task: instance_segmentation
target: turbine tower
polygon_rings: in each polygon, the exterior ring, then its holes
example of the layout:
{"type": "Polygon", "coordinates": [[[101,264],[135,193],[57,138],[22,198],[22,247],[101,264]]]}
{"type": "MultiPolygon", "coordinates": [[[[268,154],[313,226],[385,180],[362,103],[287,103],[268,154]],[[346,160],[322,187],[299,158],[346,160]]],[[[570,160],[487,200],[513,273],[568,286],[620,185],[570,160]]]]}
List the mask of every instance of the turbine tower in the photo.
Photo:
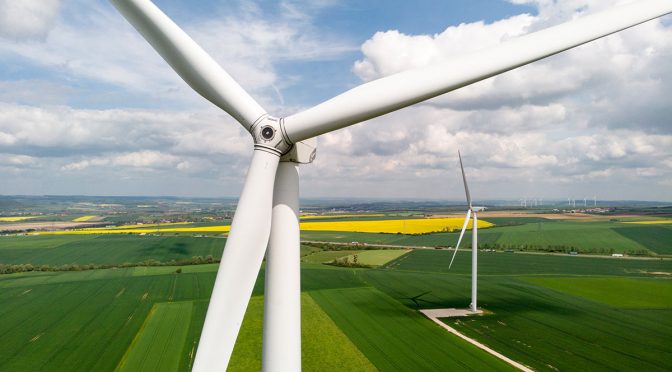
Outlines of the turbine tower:
{"type": "Polygon", "coordinates": [[[272,117],[223,69],[178,26],[149,0],[112,0],[110,1],[192,89],[237,120],[252,136],[254,147],[251,162],[222,256],[193,365],[193,371],[226,370],[263,258],[267,257],[263,349],[263,369],[269,371],[297,371],[301,370],[298,184],[298,164],[312,162],[315,156],[315,142],[312,138],[374,118],[432,98],[672,12],[672,0],[642,0],[576,19],[566,23],[509,40],[493,47],[464,55],[427,67],[404,71],[363,84],[307,110],[282,118],[272,117]]]}
{"type": "Polygon", "coordinates": [[[460,153],[458,149],[458,154],[463,180],[468,208],[462,229],[453,255],[449,265],[449,269],[451,268],[464,234],[469,222],[470,217],[473,215],[472,230],[472,286],[471,291],[472,299],[469,307],[471,311],[476,313],[480,311],[477,308],[477,255],[478,249],[477,226],[477,211],[481,211],[485,209],[485,207],[476,207],[472,206],[472,203],[460,153]]]}

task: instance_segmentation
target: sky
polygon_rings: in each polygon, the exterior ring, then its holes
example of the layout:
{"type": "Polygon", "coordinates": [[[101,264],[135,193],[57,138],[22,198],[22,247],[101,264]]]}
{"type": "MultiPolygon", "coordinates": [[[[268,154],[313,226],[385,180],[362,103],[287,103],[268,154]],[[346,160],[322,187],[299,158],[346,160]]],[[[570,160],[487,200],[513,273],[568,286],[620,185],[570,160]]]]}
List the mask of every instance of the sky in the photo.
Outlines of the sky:
{"type": "MultiPolygon", "coordinates": [[[[301,195],[305,197],[358,197],[460,199],[464,197],[456,151],[461,150],[473,199],[478,200],[537,198],[551,199],[672,200],[672,17],[667,16],[414,106],[319,137],[316,161],[301,167],[301,195]]],[[[248,133],[235,120],[191,90],[106,0],[0,0],[0,194],[122,195],[214,197],[239,195],[254,145],[248,133]]],[[[239,82],[271,115],[284,116],[304,110],[362,83],[412,68],[421,68],[589,13],[613,6],[613,0],[423,0],[419,1],[263,0],[206,1],[156,0],[157,4],[239,82]]]]}

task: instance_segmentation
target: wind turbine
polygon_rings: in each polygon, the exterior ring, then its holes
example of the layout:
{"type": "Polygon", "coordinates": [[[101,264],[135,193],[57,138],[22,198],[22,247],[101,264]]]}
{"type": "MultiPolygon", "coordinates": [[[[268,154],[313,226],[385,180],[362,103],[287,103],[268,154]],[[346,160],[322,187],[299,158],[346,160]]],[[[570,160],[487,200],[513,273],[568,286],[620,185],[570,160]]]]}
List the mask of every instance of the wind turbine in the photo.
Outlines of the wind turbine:
{"type": "Polygon", "coordinates": [[[458,154],[463,180],[468,208],[462,229],[453,255],[449,265],[449,270],[451,267],[469,222],[470,218],[473,214],[472,233],[472,300],[469,307],[472,312],[479,312],[477,308],[477,253],[478,249],[477,226],[477,212],[480,211],[485,210],[485,207],[476,207],[472,206],[472,203],[460,153],[458,149],[458,154]]]}
{"type": "Polygon", "coordinates": [[[298,194],[298,163],[311,163],[315,155],[315,143],[311,138],[380,116],[443,94],[672,12],[672,0],[644,0],[573,20],[569,22],[510,40],[488,49],[468,54],[428,67],[405,71],[363,84],[314,107],[284,118],[277,118],[270,115],[224,70],[178,26],[149,0],[110,0],[113,4],[192,89],[235,118],[253,137],[254,147],[251,163],[232,223],[217,275],[193,367],[195,371],[224,370],[228,364],[257,275],[266,253],[265,311],[263,345],[263,365],[265,370],[297,371],[301,369],[300,338],[300,288],[298,194]]]}

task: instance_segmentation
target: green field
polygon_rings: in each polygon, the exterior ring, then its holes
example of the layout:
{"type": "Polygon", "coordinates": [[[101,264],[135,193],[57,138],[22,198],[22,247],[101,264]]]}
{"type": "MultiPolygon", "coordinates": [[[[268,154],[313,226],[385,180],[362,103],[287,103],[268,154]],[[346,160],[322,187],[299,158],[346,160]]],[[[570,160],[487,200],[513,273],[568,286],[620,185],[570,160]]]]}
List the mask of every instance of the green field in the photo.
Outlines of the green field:
{"type": "Polygon", "coordinates": [[[20,236],[0,237],[0,263],[5,264],[59,265],[76,263],[81,264],[116,264],[141,262],[149,259],[153,259],[165,262],[172,260],[189,259],[194,256],[205,256],[210,255],[220,258],[226,240],[218,238],[194,238],[186,236],[173,236],[169,237],[147,236],[117,235],[80,235],[74,236],[56,235],[54,236],[20,236]]]}
{"type": "Polygon", "coordinates": [[[0,293],[0,315],[3,320],[0,324],[0,371],[48,370],[69,370],[75,364],[82,370],[111,370],[116,367],[136,336],[154,303],[175,300],[207,299],[212,289],[214,273],[180,274],[132,277],[132,269],[119,270],[98,270],[98,275],[94,277],[89,272],[69,273],[53,273],[49,276],[56,281],[39,284],[32,282],[32,274],[16,277],[9,275],[0,279],[0,284],[4,287],[0,293]],[[58,276],[66,276],[66,280],[57,280],[58,276]],[[18,281],[17,285],[11,285],[13,281],[18,281]]]}
{"type": "Polygon", "coordinates": [[[507,370],[508,365],[442,330],[418,313],[407,308],[381,292],[373,288],[361,288],[311,292],[311,295],[315,300],[380,371],[401,370],[434,371],[457,369],[488,370],[507,370]]]}
{"type": "Polygon", "coordinates": [[[641,226],[625,227],[614,229],[619,234],[627,238],[638,242],[645,246],[649,249],[659,254],[672,254],[672,225],[659,226],[657,225],[639,225],[641,226]]]}
{"type": "Polygon", "coordinates": [[[565,293],[600,302],[613,307],[633,309],[672,309],[672,294],[669,283],[663,280],[636,278],[638,279],[621,277],[615,278],[542,278],[537,277],[526,279],[532,283],[543,286],[565,293]]]}
{"type": "MultiPolygon", "coordinates": [[[[565,221],[526,217],[524,218],[501,218],[485,219],[505,226],[479,230],[479,248],[497,247],[501,249],[511,248],[517,250],[552,250],[566,252],[572,250],[581,252],[602,254],[621,253],[640,254],[644,253],[655,254],[672,254],[672,230],[669,226],[647,225],[632,226],[618,222],[600,221],[565,221]]],[[[442,247],[455,246],[460,233],[438,233],[419,235],[317,231],[306,231],[301,233],[304,240],[327,241],[347,243],[354,242],[370,244],[411,246],[442,247]]],[[[463,241],[464,247],[471,247],[471,234],[468,230],[463,241]]]]}
{"type": "Polygon", "coordinates": [[[117,368],[120,371],[177,371],[185,344],[192,315],[193,302],[165,302],[155,304],[150,311],[146,319],[117,368]]]}
{"type": "Polygon", "coordinates": [[[301,260],[302,262],[311,263],[324,263],[332,261],[336,259],[349,256],[355,254],[361,253],[360,251],[354,250],[341,250],[337,251],[319,251],[302,257],[301,260]]]}
{"type": "MultiPolygon", "coordinates": [[[[672,260],[650,259],[627,259],[607,257],[591,257],[560,255],[493,252],[478,252],[478,269],[479,275],[506,275],[510,276],[521,275],[572,275],[591,276],[616,275],[639,276],[651,276],[653,272],[672,272],[672,260]]],[[[465,275],[471,275],[471,251],[458,251],[451,270],[447,269],[454,252],[442,250],[417,250],[409,254],[387,264],[387,268],[409,271],[451,273],[465,275]]]]}
{"type": "MultiPolygon", "coordinates": [[[[669,369],[672,351],[672,260],[603,258],[561,255],[479,252],[479,305],[488,311],[485,316],[442,320],[511,358],[539,370],[669,369]]],[[[199,336],[218,264],[136,267],[74,272],[25,272],[0,276],[0,371],[49,371],[70,370],[75,363],[82,370],[189,370],[199,336]]],[[[319,251],[306,245],[302,249],[302,308],[303,366],[305,370],[503,370],[509,366],[443,330],[414,310],[421,308],[466,307],[470,301],[470,251],[460,251],[450,272],[447,268],[453,251],[429,249],[412,251],[394,250],[319,251]],[[376,269],[346,268],[324,265],[320,262],[357,253],[358,260],[383,265],[376,269]]],[[[120,236],[86,236],[10,237],[11,246],[0,245],[0,257],[37,257],[48,264],[80,262],[98,255],[101,262],[115,262],[123,257],[150,257],[162,261],[220,250],[224,239],[179,237],[120,236]],[[36,248],[21,238],[36,239],[36,248]],[[184,248],[186,252],[177,252],[170,247],[184,248]]],[[[263,266],[232,359],[231,370],[259,370],[264,276],[263,266]]],[[[530,229],[535,223],[500,229],[530,229]]],[[[404,238],[428,238],[447,233],[404,238]]]]}
{"type": "MultiPolygon", "coordinates": [[[[398,250],[370,250],[359,252],[357,255],[357,262],[364,265],[375,266],[381,266],[393,260],[397,259],[401,256],[405,254],[411,252],[408,250],[396,249],[398,250]]],[[[354,262],[354,255],[349,256],[350,262],[354,262]]]]}
{"type": "MultiPolygon", "coordinates": [[[[630,280],[644,280],[653,283],[649,288],[657,288],[640,297],[638,308],[618,308],[605,303],[599,298],[588,299],[582,294],[570,294],[537,284],[537,280],[558,281],[559,277],[515,275],[491,275],[479,277],[479,306],[487,310],[488,315],[466,318],[442,319],[446,323],[511,358],[539,370],[602,370],[606,369],[629,370],[640,368],[647,370],[665,370],[672,355],[672,310],[669,305],[661,308],[661,303],[672,294],[672,283],[665,279],[625,279],[630,280]]],[[[410,308],[464,308],[470,303],[470,276],[389,269],[360,272],[364,280],[410,308]]],[[[605,288],[618,288],[624,278],[618,276],[597,280],[605,288]]],[[[587,286],[594,286],[594,277],[570,277],[575,286],[585,279],[587,286]]],[[[624,296],[638,297],[632,291],[620,292],[624,296]]],[[[612,292],[607,297],[619,296],[612,292]]]]}
{"type": "MultiPolygon", "coordinates": [[[[321,370],[332,371],[342,370],[355,371],[374,371],[375,369],[369,361],[350,340],[323,311],[308,294],[304,293],[301,298],[302,312],[301,318],[302,336],[302,369],[317,371],[321,370]]],[[[230,363],[229,371],[246,371],[261,370],[263,303],[263,296],[256,296],[251,299],[230,363]]]]}

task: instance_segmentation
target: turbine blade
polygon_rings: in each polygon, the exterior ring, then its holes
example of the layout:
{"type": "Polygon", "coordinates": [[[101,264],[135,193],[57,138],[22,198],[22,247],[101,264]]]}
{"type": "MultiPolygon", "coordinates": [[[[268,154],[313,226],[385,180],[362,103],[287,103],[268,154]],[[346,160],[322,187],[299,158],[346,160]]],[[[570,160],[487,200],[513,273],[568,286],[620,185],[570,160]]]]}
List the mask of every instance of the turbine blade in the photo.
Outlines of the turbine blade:
{"type": "Polygon", "coordinates": [[[449,269],[451,268],[462,239],[466,229],[468,225],[471,214],[471,210],[470,208],[467,212],[465,220],[458,240],[454,253],[452,257],[449,265],[449,269]]]}
{"type": "Polygon", "coordinates": [[[255,121],[267,113],[226,71],[225,71],[197,44],[167,16],[149,0],[111,0],[112,3],[128,21],[152,46],[180,76],[189,86],[202,96],[231,115],[245,127],[249,130],[255,121]]]}
{"type": "Polygon", "coordinates": [[[466,197],[468,203],[469,209],[472,209],[472,204],[467,182],[463,166],[461,155],[459,149],[458,151],[458,155],[462,174],[465,191],[466,197]]]}
{"type": "Polygon", "coordinates": [[[552,55],[672,12],[672,0],[643,0],[584,17],[540,31],[512,39],[497,46],[477,52],[461,56],[450,61],[423,68],[405,71],[361,85],[312,108],[285,118],[285,125],[288,136],[294,143],[364,121],[426,100],[552,55]]]}
{"type": "Polygon", "coordinates": [[[195,359],[193,371],[201,371],[226,370],[263,258],[270,236],[274,181],[279,161],[279,156],[260,149],[255,149],[243,190],[234,217],[218,271],[195,359]]]}

